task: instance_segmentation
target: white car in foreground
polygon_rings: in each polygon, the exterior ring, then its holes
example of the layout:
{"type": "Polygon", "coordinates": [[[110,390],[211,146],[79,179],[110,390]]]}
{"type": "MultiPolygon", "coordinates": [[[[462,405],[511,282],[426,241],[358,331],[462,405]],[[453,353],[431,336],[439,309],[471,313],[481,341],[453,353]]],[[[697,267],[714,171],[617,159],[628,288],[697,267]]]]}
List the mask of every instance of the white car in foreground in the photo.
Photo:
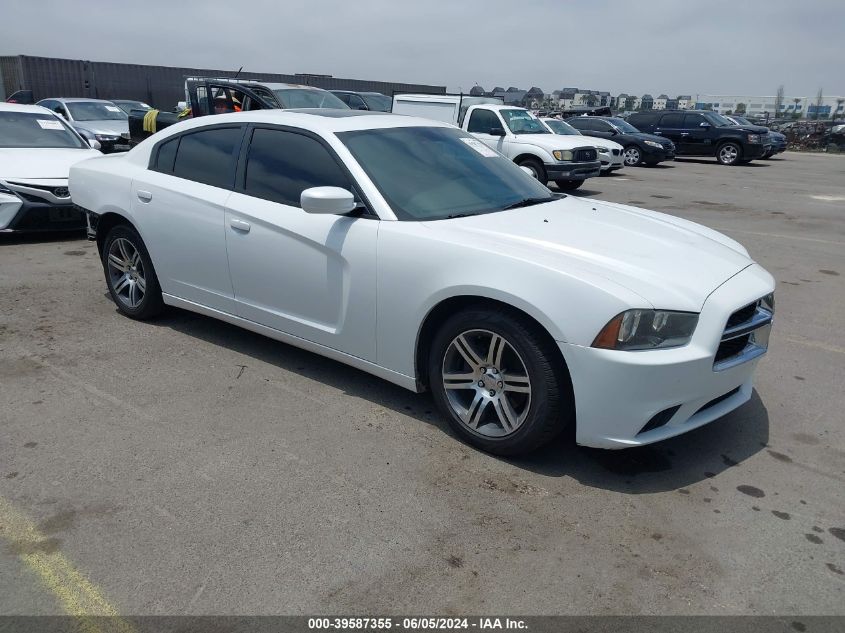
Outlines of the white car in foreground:
{"type": "Polygon", "coordinates": [[[586,140],[593,142],[599,153],[599,157],[601,164],[601,172],[605,174],[624,168],[623,147],[622,145],[613,141],[599,137],[591,137],[583,134],[563,120],[555,118],[541,118],[542,123],[554,134],[561,135],[567,135],[584,136],[586,140]]]}
{"type": "Polygon", "coordinates": [[[99,151],[92,149],[82,137],[50,111],[38,106],[0,103],[0,232],[31,231],[82,230],[85,226],[85,216],[72,206],[67,180],[70,166],[78,161],[100,155],[99,151]]]}
{"type": "Polygon", "coordinates": [[[683,433],[726,414],[751,398],[754,367],[766,350],[773,310],[774,279],[735,241],[705,227],[661,213],[553,193],[514,164],[467,133],[448,124],[406,116],[334,110],[269,110],[198,118],[180,123],[147,139],[125,155],[104,156],[71,168],[71,195],[90,213],[111,296],[124,315],[142,320],[157,315],[166,304],[202,313],[333,358],[417,392],[427,388],[457,434],[484,450],[510,455],[534,449],[574,422],[579,444],[616,449],[646,444],[683,433]]]}

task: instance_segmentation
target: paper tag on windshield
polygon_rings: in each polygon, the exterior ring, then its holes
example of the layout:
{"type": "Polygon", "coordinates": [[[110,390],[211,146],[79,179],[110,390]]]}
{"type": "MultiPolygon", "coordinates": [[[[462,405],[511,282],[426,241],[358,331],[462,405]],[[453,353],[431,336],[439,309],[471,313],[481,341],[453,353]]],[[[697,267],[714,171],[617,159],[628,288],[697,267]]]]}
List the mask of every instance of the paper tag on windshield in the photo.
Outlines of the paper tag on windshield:
{"type": "Polygon", "coordinates": [[[477,139],[463,137],[459,139],[483,156],[488,157],[494,157],[498,156],[498,153],[488,147],[483,143],[477,139]]]}
{"type": "Polygon", "coordinates": [[[114,112],[120,112],[120,108],[119,108],[115,106],[110,106],[108,105],[104,107],[109,111],[114,112]]]}
{"type": "Polygon", "coordinates": [[[64,129],[62,125],[59,121],[55,120],[51,120],[37,119],[39,126],[43,129],[58,130],[60,131],[64,129]]]}

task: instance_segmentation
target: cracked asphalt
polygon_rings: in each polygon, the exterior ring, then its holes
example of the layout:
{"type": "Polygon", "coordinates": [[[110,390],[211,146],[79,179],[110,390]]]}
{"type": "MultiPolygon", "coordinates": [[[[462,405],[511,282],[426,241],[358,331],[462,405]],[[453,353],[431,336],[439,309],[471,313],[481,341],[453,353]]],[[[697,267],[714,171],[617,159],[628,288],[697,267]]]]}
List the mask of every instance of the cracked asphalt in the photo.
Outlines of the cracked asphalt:
{"type": "Polygon", "coordinates": [[[45,614],[112,609],[122,614],[596,614],[845,614],[845,330],[845,157],[791,153],[731,169],[709,160],[680,160],[655,168],[626,168],[617,175],[588,181],[579,195],[662,210],[711,226],[739,240],[778,279],[776,320],[769,355],[760,364],[753,401],[700,430],[654,446],[615,453],[579,448],[564,440],[521,460],[496,458],[473,450],[452,437],[426,394],[415,395],[359,371],[208,318],[175,310],[155,322],[139,323],[120,317],[108,297],[94,246],[70,236],[0,237],[0,614],[45,614]],[[57,585],[44,579],[67,568],[79,571],[57,585]]]}

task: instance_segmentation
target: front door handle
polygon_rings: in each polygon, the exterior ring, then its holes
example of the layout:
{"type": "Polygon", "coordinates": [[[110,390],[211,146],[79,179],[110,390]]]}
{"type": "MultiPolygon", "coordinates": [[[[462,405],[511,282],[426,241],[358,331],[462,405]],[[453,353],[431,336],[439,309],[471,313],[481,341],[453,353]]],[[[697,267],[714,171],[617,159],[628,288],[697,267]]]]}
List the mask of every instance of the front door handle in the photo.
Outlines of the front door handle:
{"type": "Polygon", "coordinates": [[[231,228],[245,233],[250,231],[251,227],[249,223],[239,219],[235,218],[231,218],[229,223],[231,228]]]}
{"type": "Polygon", "coordinates": [[[141,202],[150,202],[152,199],[152,193],[148,191],[141,190],[137,190],[137,196],[141,202]]]}
{"type": "Polygon", "coordinates": [[[688,136],[691,134],[687,132],[682,132],[681,131],[680,136],[688,136]]]}

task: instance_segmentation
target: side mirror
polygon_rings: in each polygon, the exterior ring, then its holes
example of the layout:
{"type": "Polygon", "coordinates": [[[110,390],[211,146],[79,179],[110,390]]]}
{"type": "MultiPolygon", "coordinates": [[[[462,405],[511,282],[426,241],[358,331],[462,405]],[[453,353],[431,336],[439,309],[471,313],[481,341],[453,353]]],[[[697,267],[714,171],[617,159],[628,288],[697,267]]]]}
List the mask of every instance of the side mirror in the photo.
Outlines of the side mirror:
{"type": "Polygon", "coordinates": [[[359,106],[358,105],[357,110],[363,110],[365,111],[370,109],[364,104],[363,104],[359,106]]]}
{"type": "Polygon", "coordinates": [[[300,207],[308,213],[317,214],[333,214],[337,215],[349,213],[356,208],[356,203],[351,192],[343,188],[328,186],[310,188],[303,191],[300,197],[300,207]]]}
{"type": "Polygon", "coordinates": [[[100,142],[95,139],[86,139],[90,147],[95,150],[101,150],[102,147],[100,142]]]}
{"type": "Polygon", "coordinates": [[[504,129],[500,127],[494,127],[490,129],[488,133],[493,136],[505,137],[506,133],[504,129]]]}
{"type": "Polygon", "coordinates": [[[702,121],[699,126],[700,127],[705,128],[709,128],[710,126],[710,124],[708,122],[704,121],[702,121]]]}

